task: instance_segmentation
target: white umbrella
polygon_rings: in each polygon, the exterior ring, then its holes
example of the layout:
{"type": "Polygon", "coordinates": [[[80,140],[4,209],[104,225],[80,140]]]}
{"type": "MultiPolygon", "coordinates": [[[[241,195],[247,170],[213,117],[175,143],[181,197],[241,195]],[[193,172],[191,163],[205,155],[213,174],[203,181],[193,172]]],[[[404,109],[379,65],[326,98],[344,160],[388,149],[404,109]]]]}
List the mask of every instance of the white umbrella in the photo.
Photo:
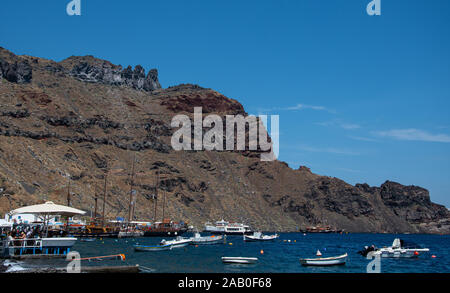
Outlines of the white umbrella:
{"type": "Polygon", "coordinates": [[[11,215],[20,214],[29,214],[50,215],[59,215],[66,216],[83,215],[87,212],[81,210],[66,206],[54,204],[54,203],[50,201],[43,204],[34,205],[20,208],[14,210],[10,212],[11,215]]]}
{"type": "Polygon", "coordinates": [[[87,212],[66,206],[54,204],[54,203],[50,201],[43,204],[34,205],[20,208],[14,210],[10,212],[11,215],[20,214],[35,214],[44,216],[44,226],[46,230],[46,236],[48,233],[48,224],[49,216],[52,215],[73,216],[78,215],[83,215],[87,212]]]}

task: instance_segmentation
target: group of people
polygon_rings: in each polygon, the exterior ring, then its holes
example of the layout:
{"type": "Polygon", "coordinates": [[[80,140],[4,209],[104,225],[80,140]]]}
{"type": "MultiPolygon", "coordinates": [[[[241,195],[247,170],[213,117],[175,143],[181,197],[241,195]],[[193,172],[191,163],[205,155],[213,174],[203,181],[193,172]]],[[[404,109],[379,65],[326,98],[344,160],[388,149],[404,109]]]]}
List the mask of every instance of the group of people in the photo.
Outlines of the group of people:
{"type": "Polygon", "coordinates": [[[23,239],[40,238],[44,234],[44,230],[42,226],[40,225],[33,226],[27,225],[16,225],[18,226],[14,226],[10,229],[8,229],[2,228],[1,235],[2,235],[9,238],[10,237],[13,239],[23,239]]]}

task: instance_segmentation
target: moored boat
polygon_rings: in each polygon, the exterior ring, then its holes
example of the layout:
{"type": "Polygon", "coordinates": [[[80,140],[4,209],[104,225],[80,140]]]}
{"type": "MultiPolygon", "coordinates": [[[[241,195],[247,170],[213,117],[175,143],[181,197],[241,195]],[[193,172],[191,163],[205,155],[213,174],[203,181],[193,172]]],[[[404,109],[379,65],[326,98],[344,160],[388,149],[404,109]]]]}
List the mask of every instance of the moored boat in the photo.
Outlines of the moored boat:
{"type": "Polygon", "coordinates": [[[148,237],[162,237],[179,236],[185,233],[188,229],[185,223],[178,223],[174,222],[169,219],[166,219],[162,222],[156,222],[151,225],[143,230],[144,234],[143,236],[148,237]]]}
{"type": "Polygon", "coordinates": [[[190,239],[192,238],[184,238],[180,236],[179,236],[175,238],[177,239],[171,240],[167,240],[163,239],[160,244],[161,245],[171,245],[172,247],[173,248],[177,248],[184,247],[190,244],[192,240],[190,239]]]}
{"type": "Polygon", "coordinates": [[[310,226],[312,227],[308,227],[305,229],[300,229],[300,232],[303,233],[341,233],[344,231],[341,229],[334,228],[330,226],[310,226]]]}
{"type": "Polygon", "coordinates": [[[5,258],[23,258],[27,256],[59,256],[66,255],[70,250],[77,240],[77,238],[71,237],[40,238],[35,238],[13,239],[12,236],[0,241],[0,257],[5,258]]]}
{"type": "Polygon", "coordinates": [[[300,263],[304,266],[327,266],[344,265],[347,263],[346,262],[348,254],[346,252],[344,255],[336,256],[336,257],[316,258],[310,258],[300,259],[300,263]]]}
{"type": "Polygon", "coordinates": [[[280,237],[279,236],[278,234],[270,235],[265,235],[260,232],[254,232],[253,235],[244,235],[243,238],[244,241],[249,241],[247,242],[254,241],[271,241],[276,239],[280,237]]]}
{"type": "Polygon", "coordinates": [[[258,262],[258,258],[254,257],[222,257],[222,262],[226,263],[241,264],[253,264],[257,262],[258,262]]]}
{"type": "Polygon", "coordinates": [[[429,252],[429,248],[423,248],[417,244],[413,242],[407,241],[401,240],[403,239],[395,238],[393,244],[389,247],[377,248],[373,245],[369,247],[367,245],[364,250],[357,252],[365,257],[370,253],[374,256],[379,256],[385,258],[412,258],[417,257],[423,252],[429,252]]]}
{"type": "Polygon", "coordinates": [[[119,238],[127,238],[142,237],[144,234],[144,232],[139,230],[128,230],[124,229],[119,232],[117,236],[119,238]]]}
{"type": "Polygon", "coordinates": [[[191,237],[191,244],[194,245],[203,245],[218,244],[223,243],[224,239],[224,236],[220,235],[205,236],[201,236],[201,234],[199,233],[195,233],[194,237],[191,237]]]}
{"type": "Polygon", "coordinates": [[[172,245],[166,244],[168,245],[158,245],[154,246],[140,245],[134,245],[134,250],[138,252],[144,252],[161,251],[170,250],[172,249],[172,245]]]}
{"type": "Polygon", "coordinates": [[[69,217],[77,215],[82,216],[87,212],[70,207],[55,204],[52,202],[45,202],[44,204],[40,204],[28,206],[16,209],[10,212],[10,215],[25,214],[30,214],[38,216],[42,218],[43,222],[41,229],[31,229],[31,227],[27,227],[27,230],[17,231],[11,231],[8,236],[2,238],[0,242],[0,257],[7,258],[35,258],[58,257],[66,255],[78,239],[74,237],[49,237],[49,217],[56,215],[69,217]]]}
{"type": "Polygon", "coordinates": [[[218,221],[213,224],[208,222],[209,223],[205,223],[205,227],[204,232],[215,234],[237,235],[249,234],[253,233],[252,232],[251,228],[247,225],[240,223],[231,223],[223,220],[219,221],[218,221]]]}

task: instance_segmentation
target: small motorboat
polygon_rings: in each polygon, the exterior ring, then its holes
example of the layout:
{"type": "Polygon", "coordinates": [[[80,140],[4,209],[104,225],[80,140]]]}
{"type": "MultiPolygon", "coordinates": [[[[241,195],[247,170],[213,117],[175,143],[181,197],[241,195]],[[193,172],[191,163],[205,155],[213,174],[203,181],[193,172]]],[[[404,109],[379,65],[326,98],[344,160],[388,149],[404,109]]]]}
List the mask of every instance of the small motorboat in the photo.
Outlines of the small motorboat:
{"type": "Polygon", "coordinates": [[[243,264],[253,264],[257,262],[258,262],[258,258],[252,257],[223,257],[221,258],[223,263],[243,264]]]}
{"type": "Polygon", "coordinates": [[[244,241],[271,241],[276,239],[280,237],[279,236],[278,234],[270,235],[265,235],[260,232],[254,232],[253,235],[244,235],[243,237],[244,241]]]}
{"type": "Polygon", "coordinates": [[[168,245],[170,244],[166,245],[149,246],[143,245],[134,245],[134,250],[138,252],[146,252],[161,251],[170,250],[172,249],[172,245],[168,245]]]}
{"type": "Polygon", "coordinates": [[[365,257],[370,253],[374,256],[379,256],[385,258],[411,258],[418,257],[421,252],[429,252],[429,248],[423,248],[417,244],[412,242],[405,241],[398,238],[395,238],[391,247],[377,248],[373,245],[369,247],[367,246],[362,250],[358,252],[360,254],[365,257]]]}
{"type": "Polygon", "coordinates": [[[205,236],[201,236],[200,233],[195,233],[194,237],[191,237],[191,244],[194,245],[203,245],[218,244],[223,243],[224,239],[224,236],[220,235],[205,236]]]}
{"type": "Polygon", "coordinates": [[[96,240],[96,238],[80,238],[80,241],[83,242],[92,242],[96,240]]]}
{"type": "Polygon", "coordinates": [[[348,255],[346,252],[344,255],[334,257],[320,258],[312,258],[300,259],[300,263],[304,266],[327,266],[344,265],[346,264],[346,260],[348,255]]]}
{"type": "Polygon", "coordinates": [[[186,238],[179,236],[175,238],[177,239],[171,240],[167,240],[163,239],[160,244],[161,245],[169,245],[173,248],[179,248],[184,247],[190,244],[192,240],[190,239],[192,238],[186,238]]]}

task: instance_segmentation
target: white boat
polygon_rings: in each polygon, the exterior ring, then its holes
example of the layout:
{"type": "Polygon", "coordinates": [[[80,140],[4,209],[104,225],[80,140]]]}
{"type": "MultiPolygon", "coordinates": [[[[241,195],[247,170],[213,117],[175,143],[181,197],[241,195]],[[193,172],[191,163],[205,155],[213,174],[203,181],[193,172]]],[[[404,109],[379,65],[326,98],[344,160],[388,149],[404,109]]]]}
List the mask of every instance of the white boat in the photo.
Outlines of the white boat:
{"type": "Polygon", "coordinates": [[[192,238],[186,238],[179,236],[175,238],[177,239],[171,240],[167,240],[163,239],[160,244],[163,245],[169,245],[173,248],[177,248],[184,247],[190,244],[192,240],[190,239],[192,238]]]}
{"type": "Polygon", "coordinates": [[[31,238],[14,238],[9,236],[0,240],[0,257],[9,258],[37,257],[62,256],[70,252],[70,250],[77,240],[75,237],[48,237],[48,233],[49,219],[55,215],[71,217],[76,215],[81,216],[87,212],[70,207],[55,204],[52,202],[46,202],[46,203],[19,208],[9,212],[11,216],[22,214],[30,214],[41,217],[44,223],[43,228],[45,237],[31,238]]]}
{"type": "Polygon", "coordinates": [[[240,223],[231,223],[223,220],[219,221],[218,221],[213,224],[211,223],[205,223],[205,227],[204,232],[215,234],[239,235],[240,235],[252,233],[251,228],[247,225],[240,223]]]}
{"type": "Polygon", "coordinates": [[[265,235],[260,232],[254,232],[253,235],[243,235],[244,241],[271,241],[276,239],[280,237],[279,236],[278,234],[270,235],[265,235]]]}
{"type": "Polygon", "coordinates": [[[11,257],[21,257],[27,255],[33,256],[56,255],[66,255],[70,250],[77,240],[77,238],[71,237],[40,238],[36,238],[14,239],[12,237],[8,237],[0,241],[0,257],[8,258],[11,257]]]}
{"type": "Polygon", "coordinates": [[[258,262],[258,258],[252,257],[222,257],[222,262],[226,263],[243,264],[252,264],[258,262]]]}
{"type": "Polygon", "coordinates": [[[341,265],[345,265],[348,254],[346,253],[343,255],[334,257],[320,258],[312,258],[300,259],[300,263],[304,266],[330,266],[341,265]]]}
{"type": "Polygon", "coordinates": [[[373,246],[371,247],[365,247],[365,249],[359,252],[357,252],[366,257],[370,252],[374,256],[379,256],[385,258],[412,258],[417,257],[423,252],[429,252],[429,248],[423,248],[415,243],[406,241],[396,238],[393,242],[392,246],[388,247],[381,248],[377,248],[373,246]]]}
{"type": "Polygon", "coordinates": [[[194,245],[203,245],[218,244],[223,243],[224,236],[220,235],[205,236],[201,236],[200,233],[195,233],[194,237],[191,237],[191,244],[194,245]]]}
{"type": "Polygon", "coordinates": [[[172,249],[172,245],[160,245],[154,246],[138,245],[134,245],[134,250],[140,252],[144,252],[161,251],[170,250],[172,249]]]}

